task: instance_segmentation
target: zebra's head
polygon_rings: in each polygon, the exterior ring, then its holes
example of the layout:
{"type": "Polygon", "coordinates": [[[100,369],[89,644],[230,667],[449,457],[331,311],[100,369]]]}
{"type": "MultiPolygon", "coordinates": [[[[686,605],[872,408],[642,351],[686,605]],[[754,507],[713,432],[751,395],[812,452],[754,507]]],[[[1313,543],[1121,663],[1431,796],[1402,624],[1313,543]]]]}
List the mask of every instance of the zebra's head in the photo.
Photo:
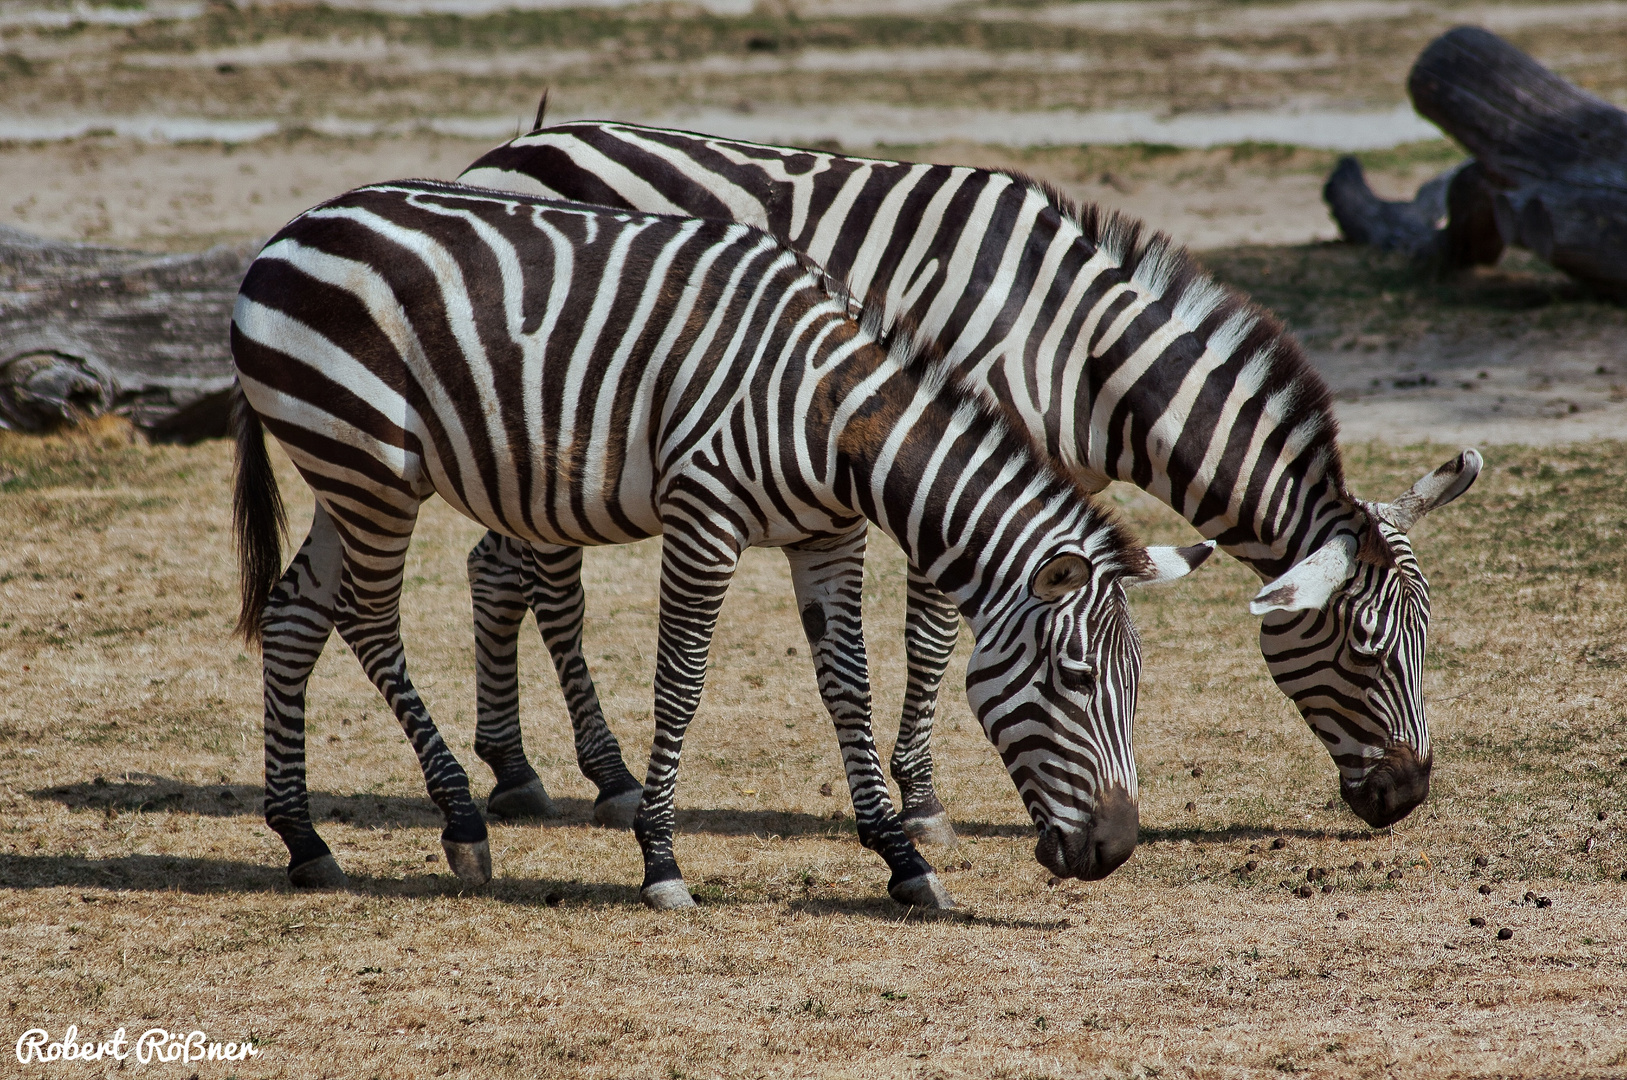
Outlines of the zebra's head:
{"type": "Polygon", "coordinates": [[[1131,739],[1141,661],[1139,639],[1130,618],[1125,588],[1177,580],[1198,567],[1213,550],[1213,542],[1185,548],[1135,548],[1096,560],[1072,550],[1051,555],[1033,572],[1024,600],[979,636],[967,669],[967,696],[989,739],[995,744],[1039,831],[1036,859],[1058,877],[1103,878],[1130,856],[1139,838],[1138,784],[1131,739]]]}
{"type": "Polygon", "coordinates": [[[1392,503],[1361,503],[1367,521],[1363,537],[1343,532],[1259,592],[1249,609],[1262,617],[1261,643],[1273,677],[1324,743],[1341,772],[1341,795],[1354,813],[1376,828],[1401,820],[1427,797],[1433,758],[1420,687],[1430,612],[1429,589],[1406,533],[1426,513],[1455,499],[1472,485],[1483,462],[1472,448],[1429,474],[1392,503]]]}

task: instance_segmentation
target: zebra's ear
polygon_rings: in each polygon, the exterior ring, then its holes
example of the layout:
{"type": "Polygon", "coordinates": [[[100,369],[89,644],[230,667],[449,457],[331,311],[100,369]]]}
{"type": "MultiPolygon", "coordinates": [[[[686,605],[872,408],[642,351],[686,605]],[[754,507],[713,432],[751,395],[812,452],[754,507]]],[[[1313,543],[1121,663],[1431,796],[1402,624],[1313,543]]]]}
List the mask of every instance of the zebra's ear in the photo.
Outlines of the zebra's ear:
{"type": "Polygon", "coordinates": [[[1185,547],[1150,546],[1143,549],[1151,566],[1145,573],[1126,577],[1123,582],[1125,587],[1135,587],[1168,583],[1185,577],[1204,563],[1214,551],[1217,542],[1210,540],[1197,545],[1185,547]]]}
{"type": "Polygon", "coordinates": [[[1274,581],[1264,586],[1250,603],[1250,613],[1259,616],[1275,611],[1321,610],[1326,608],[1333,595],[1354,575],[1357,567],[1357,540],[1347,534],[1336,537],[1274,581]]]}
{"type": "Polygon", "coordinates": [[[1483,463],[1481,455],[1475,449],[1467,449],[1455,458],[1423,477],[1404,493],[1388,505],[1378,508],[1383,517],[1403,533],[1408,532],[1412,526],[1428,512],[1450,502],[1466,491],[1477,477],[1483,463]]]}
{"type": "Polygon", "coordinates": [[[1051,602],[1080,588],[1090,580],[1091,574],[1090,564],[1083,556],[1075,552],[1065,552],[1054,556],[1041,565],[1034,573],[1030,583],[1031,593],[1042,602],[1051,602]]]}

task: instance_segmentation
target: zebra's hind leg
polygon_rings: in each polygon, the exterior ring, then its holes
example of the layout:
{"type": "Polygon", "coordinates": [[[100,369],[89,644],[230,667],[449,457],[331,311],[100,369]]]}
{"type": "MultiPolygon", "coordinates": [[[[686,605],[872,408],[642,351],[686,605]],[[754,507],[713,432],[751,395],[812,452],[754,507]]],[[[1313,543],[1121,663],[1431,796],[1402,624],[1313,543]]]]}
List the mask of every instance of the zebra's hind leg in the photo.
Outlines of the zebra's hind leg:
{"type": "Polygon", "coordinates": [[[482,885],[492,878],[487,826],[470,796],[467,775],[442,738],[407,673],[405,653],[400,634],[400,598],[406,552],[419,503],[403,504],[405,497],[391,491],[398,501],[391,516],[373,507],[373,518],[356,522],[337,521],[344,545],[338,597],[334,607],[334,626],[395,713],[419,759],[430,797],[446,818],[441,841],[451,869],[466,886],[482,885]]]}
{"type": "Polygon", "coordinates": [[[738,562],[738,549],[724,548],[715,535],[697,535],[687,530],[680,533],[669,526],[663,545],[654,701],[655,733],[642,802],[633,827],[643,853],[645,872],[640,898],[653,909],[670,910],[695,906],[674,855],[676,781],[684,736],[698,706],[703,687],[710,646],[723,598],[738,562]]]}
{"type": "Polygon", "coordinates": [[[553,661],[572,723],[576,755],[580,770],[598,789],[592,817],[602,827],[631,829],[642,799],[643,787],[625,765],[619,743],[607,723],[582,651],[582,634],[585,615],[585,593],[581,583],[582,548],[535,544],[526,546],[528,572],[524,576],[526,598],[553,661]]]}
{"type": "Polygon", "coordinates": [[[476,651],[477,720],[474,747],[477,754],[492,770],[497,780],[486,805],[489,813],[506,818],[538,818],[554,816],[558,813],[525,753],[519,719],[519,684],[516,660],[519,630],[525,614],[525,579],[529,570],[523,544],[489,530],[468,554],[467,566],[473,609],[476,651]]]}
{"type": "Polygon", "coordinates": [[[309,677],[334,627],[331,616],[338,586],[341,550],[338,535],[325,511],[318,503],[308,537],[272,591],[262,619],[263,647],[265,770],[265,814],[268,826],[282,838],[291,855],[286,875],[293,886],[308,888],[344,888],[349,881],[314,827],[309,808],[305,744],[305,702],[309,677]]]}
{"type": "Polygon", "coordinates": [[[930,741],[941,686],[958,637],[961,616],[953,603],[911,566],[909,570],[905,634],[908,671],[906,693],[898,737],[890,762],[890,772],[899,785],[902,804],[900,815],[905,831],[918,843],[951,847],[959,841],[933,785],[933,763],[930,741]]]}
{"type": "Polygon", "coordinates": [[[862,528],[844,536],[812,540],[785,548],[804,630],[814,660],[820,694],[834,724],[854,805],[860,842],[883,857],[893,873],[887,889],[894,900],[910,906],[940,909],[956,906],[929,863],[919,853],[894,812],[872,731],[871,697],[862,624],[862,583],[866,531],[862,528]]]}

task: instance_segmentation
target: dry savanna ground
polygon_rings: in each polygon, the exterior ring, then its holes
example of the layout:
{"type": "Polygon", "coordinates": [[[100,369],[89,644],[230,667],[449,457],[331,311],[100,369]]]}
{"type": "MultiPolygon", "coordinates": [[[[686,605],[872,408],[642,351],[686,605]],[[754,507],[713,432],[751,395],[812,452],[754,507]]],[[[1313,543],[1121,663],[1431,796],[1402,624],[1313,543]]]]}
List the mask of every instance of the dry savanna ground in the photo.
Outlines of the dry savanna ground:
{"type": "MultiPolygon", "coordinates": [[[[438,859],[438,823],[402,734],[347,654],[331,647],[313,683],[311,725],[314,810],[355,888],[339,895],[291,893],[282,882],[283,848],[260,819],[259,663],[229,636],[235,592],[228,517],[229,447],[148,448],[109,426],[49,439],[0,438],[0,995],[8,1041],[30,1026],[100,1036],[159,1027],[258,1042],[250,1062],[193,1066],[201,1076],[979,1076],[1618,1076],[1627,1071],[1626,690],[1627,465],[1621,443],[1487,451],[1487,472],[1467,497],[1418,526],[1414,539],[1434,586],[1435,631],[1425,675],[1437,763],[1431,801],[1395,828],[1373,833],[1341,807],[1328,758],[1268,680],[1244,604],[1255,583],[1224,557],[1178,587],[1134,599],[1147,657],[1136,742],[1142,781],[1142,846],[1105,882],[1047,884],[1020,803],[957,690],[949,694],[937,744],[944,797],[964,841],[955,852],[930,851],[963,912],[927,920],[888,901],[882,864],[859,846],[779,555],[752,552],[727,602],[702,711],[686,746],[678,854],[702,902],[693,914],[653,914],[636,901],[641,865],[633,838],[587,825],[592,790],[575,771],[562,703],[539,642],[524,649],[527,747],[564,813],[557,821],[494,827],[495,882],[463,893],[438,859]],[[1308,899],[1292,892],[1318,867],[1332,870],[1308,899]]],[[[462,557],[478,529],[435,502],[422,519],[405,603],[407,644],[419,686],[480,791],[491,779],[472,752],[472,655],[462,557]]],[[[637,769],[649,743],[656,545],[590,552],[588,649],[613,726],[637,769]]],[[[874,541],[869,572],[870,642],[884,736],[900,704],[902,565],[896,550],[874,541]]],[[[1346,456],[1358,491],[1391,497],[1453,448],[1353,445],[1346,456]]],[[[1181,540],[1187,528],[1133,490],[1108,492],[1145,537],[1181,540]]],[[[34,1064],[24,1076],[100,1075],[107,1068],[34,1064]]],[[[284,489],[306,516],[304,488],[284,466],[284,489]]]]}
{"type": "MultiPolygon", "coordinates": [[[[410,175],[449,177],[530,119],[541,86],[552,87],[551,113],[731,125],[782,139],[828,118],[871,132],[891,156],[1021,168],[1170,231],[1218,274],[1284,315],[1338,395],[1356,490],[1387,498],[1468,441],[1570,443],[1487,447],[1488,471],[1467,497],[1421,524],[1414,538],[1435,590],[1435,634],[1425,675],[1437,760],[1432,800],[1395,829],[1372,833],[1338,804],[1332,764],[1266,675],[1245,605],[1256,583],[1224,558],[1176,588],[1134,598],[1147,653],[1136,748],[1142,773],[1142,847],[1106,882],[1047,885],[1019,799],[956,689],[948,695],[936,745],[942,792],[964,841],[932,856],[963,912],[927,921],[887,900],[882,863],[859,847],[780,556],[751,552],[732,591],[682,774],[679,855],[702,906],[676,917],[641,908],[637,843],[587,824],[592,790],[575,770],[562,702],[539,642],[524,648],[527,746],[564,816],[492,830],[498,880],[465,894],[437,860],[439,823],[399,728],[337,646],[317,669],[311,711],[313,806],[355,889],[345,894],[293,894],[283,883],[284,848],[260,818],[259,660],[230,638],[236,589],[228,528],[229,447],[146,448],[114,424],[46,440],[0,436],[0,1043],[32,1027],[96,1037],[160,1027],[257,1042],[253,1061],[193,1066],[201,1077],[1222,1076],[1627,1076],[1627,725],[1626,444],[1598,439],[1627,432],[1626,314],[1518,255],[1459,282],[1422,282],[1402,260],[1337,245],[1317,192],[1338,151],[1278,145],[1100,147],[1017,135],[1011,117],[1129,112],[1160,116],[1393,109],[1418,49],[1459,21],[1485,24],[1597,95],[1627,103],[1627,5],[1618,0],[942,2],[938,0],[722,0],[661,4],[382,0],[262,4],[153,0],[17,0],[0,4],[0,222],[50,236],[170,251],[262,238],[304,208],[352,185],[410,175]],[[958,142],[909,138],[951,116],[958,142]],[[1316,869],[1331,892],[1294,895],[1316,869]]],[[[462,556],[479,531],[436,502],[422,518],[405,605],[408,650],[418,684],[480,792],[491,778],[473,754],[472,650],[462,556]]],[[[589,552],[589,652],[609,717],[636,772],[649,748],[656,545],[589,552]]],[[[902,562],[879,537],[870,553],[870,646],[884,746],[901,699],[902,562]]],[[[1461,157],[1439,139],[1361,155],[1377,189],[1396,198],[1461,157]]],[[[1139,494],[1115,487],[1109,494],[1149,540],[1184,540],[1190,530],[1139,494]]],[[[100,1074],[92,1065],[23,1068],[41,1077],[100,1074]]],[[[307,513],[303,487],[285,467],[284,490],[307,513]]]]}

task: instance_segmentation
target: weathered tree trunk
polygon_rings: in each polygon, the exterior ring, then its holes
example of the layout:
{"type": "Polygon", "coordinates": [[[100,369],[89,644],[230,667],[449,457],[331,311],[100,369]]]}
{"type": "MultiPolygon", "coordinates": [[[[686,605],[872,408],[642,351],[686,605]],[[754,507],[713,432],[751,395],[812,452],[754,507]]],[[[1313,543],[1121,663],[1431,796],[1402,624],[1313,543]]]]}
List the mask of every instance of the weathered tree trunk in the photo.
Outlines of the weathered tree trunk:
{"type": "Polygon", "coordinates": [[[1427,46],[1412,69],[1407,88],[1418,111],[1467,148],[1483,167],[1484,189],[1471,200],[1483,216],[1487,197],[1502,242],[1528,248],[1566,273],[1620,295],[1627,295],[1627,113],[1573,86],[1497,36],[1477,27],[1458,27],[1427,46]]]}
{"type": "Polygon", "coordinates": [[[1474,160],[1426,183],[1411,202],[1381,200],[1370,190],[1354,157],[1342,159],[1325,185],[1324,196],[1346,240],[1406,252],[1423,264],[1446,272],[1495,263],[1507,245],[1523,246],[1564,271],[1611,295],[1627,299],[1627,114],[1567,83],[1497,36],[1476,27],[1458,27],[1431,43],[1415,63],[1408,86],[1416,108],[1471,152],[1474,160]],[[1435,228],[1444,212],[1445,228],[1435,228]]]}
{"type": "Polygon", "coordinates": [[[257,246],[217,247],[198,254],[163,255],[46,240],[0,225],[0,427],[35,432],[111,412],[127,416],[154,441],[187,442],[226,434],[232,373],[227,330],[237,287],[257,246]]]}
{"type": "Polygon", "coordinates": [[[1381,249],[1417,254],[1435,242],[1438,225],[1447,208],[1447,190],[1453,174],[1443,174],[1424,184],[1411,201],[1381,200],[1369,187],[1359,161],[1353,156],[1342,157],[1324,186],[1323,196],[1347,242],[1376,246],[1381,249]]]}

